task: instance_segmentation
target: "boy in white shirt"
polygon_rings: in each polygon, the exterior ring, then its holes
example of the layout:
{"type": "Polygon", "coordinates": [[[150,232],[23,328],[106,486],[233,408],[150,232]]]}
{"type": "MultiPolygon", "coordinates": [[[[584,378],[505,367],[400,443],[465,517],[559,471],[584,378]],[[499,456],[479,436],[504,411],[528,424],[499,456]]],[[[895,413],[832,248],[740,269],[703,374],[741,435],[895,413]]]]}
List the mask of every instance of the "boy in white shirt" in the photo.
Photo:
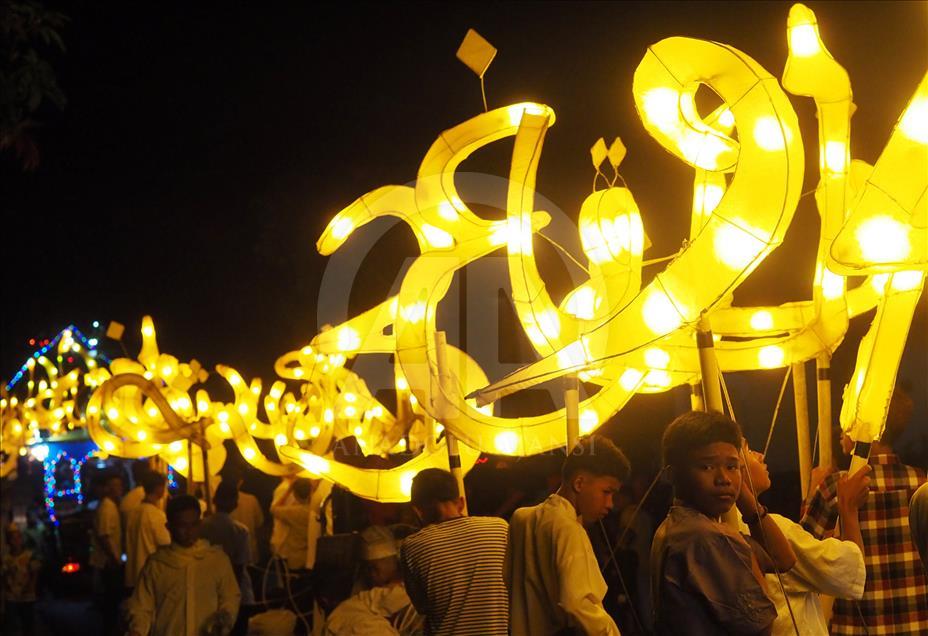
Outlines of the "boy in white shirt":
{"type": "Polygon", "coordinates": [[[125,586],[130,594],[147,559],[159,546],[170,544],[171,539],[166,526],[167,521],[166,516],[159,505],[166,493],[166,478],[157,472],[149,472],[143,478],[143,485],[145,496],[141,504],[130,513],[126,528],[126,550],[127,558],[125,570],[125,586]]]}
{"type": "Polygon", "coordinates": [[[225,636],[232,630],[239,609],[240,593],[229,559],[220,547],[211,545],[199,538],[200,506],[195,497],[184,495],[172,499],[167,505],[167,517],[172,543],[161,547],[149,557],[140,575],[137,586],[128,604],[129,636],[225,636]]]}

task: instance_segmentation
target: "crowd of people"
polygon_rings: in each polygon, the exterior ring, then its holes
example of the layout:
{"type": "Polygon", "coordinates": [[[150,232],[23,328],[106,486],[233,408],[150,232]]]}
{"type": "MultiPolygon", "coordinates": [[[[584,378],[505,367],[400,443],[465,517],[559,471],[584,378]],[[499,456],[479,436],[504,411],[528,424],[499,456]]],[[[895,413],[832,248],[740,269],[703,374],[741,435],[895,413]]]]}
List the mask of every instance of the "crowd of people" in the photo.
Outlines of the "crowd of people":
{"type": "MultiPolygon", "coordinates": [[[[379,521],[350,536],[359,548],[360,576],[347,572],[348,586],[340,594],[323,563],[353,564],[333,558],[331,546],[318,538],[332,532],[331,483],[285,477],[274,492],[268,511],[272,526],[268,548],[263,543],[264,510],[256,496],[241,491],[242,475],[229,471],[210,495],[211,505],[189,494],[166,498],[165,477],[139,462],[133,465],[133,488],[124,494],[121,474],[104,474],[94,518],[90,562],[104,633],[148,636],[310,633],[343,636],[360,634],[509,635],[628,634],[927,634],[928,628],[928,489],[924,471],[902,464],[891,448],[909,420],[895,397],[883,439],[871,446],[868,465],[853,474],[817,471],[809,495],[794,518],[768,512],[762,501],[772,484],[763,456],[749,448],[737,423],[718,413],[688,412],[667,425],[662,440],[662,477],[673,485],[673,502],[657,530],[639,524],[643,492],[629,499],[630,461],[612,441],[596,434],[582,439],[563,460],[558,481],[540,502],[510,510],[506,516],[471,516],[456,478],[448,471],[427,468],[414,476],[405,523],[388,523],[393,515],[381,511],[368,517],[379,521]],[[269,572],[273,589],[286,591],[271,600],[266,592],[269,572]],[[255,568],[267,548],[271,566],[255,568]],[[623,553],[637,559],[636,568],[625,567],[623,553]]],[[[15,616],[25,634],[31,634],[38,562],[16,527],[8,528],[2,569],[7,614],[15,616]]],[[[521,497],[502,497],[504,508],[521,497]]]]}

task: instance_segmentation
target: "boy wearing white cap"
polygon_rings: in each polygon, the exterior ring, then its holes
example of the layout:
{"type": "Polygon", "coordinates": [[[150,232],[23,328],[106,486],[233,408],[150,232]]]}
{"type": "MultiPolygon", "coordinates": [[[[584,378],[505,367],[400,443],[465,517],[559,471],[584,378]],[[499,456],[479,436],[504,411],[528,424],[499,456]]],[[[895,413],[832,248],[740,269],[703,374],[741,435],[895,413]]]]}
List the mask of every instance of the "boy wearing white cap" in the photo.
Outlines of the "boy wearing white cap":
{"type": "Polygon", "coordinates": [[[421,632],[423,620],[416,612],[405,590],[398,562],[399,544],[389,528],[382,526],[372,526],[362,532],[362,555],[372,587],[355,595],[339,604],[326,621],[325,636],[398,635],[402,636],[421,632]]]}

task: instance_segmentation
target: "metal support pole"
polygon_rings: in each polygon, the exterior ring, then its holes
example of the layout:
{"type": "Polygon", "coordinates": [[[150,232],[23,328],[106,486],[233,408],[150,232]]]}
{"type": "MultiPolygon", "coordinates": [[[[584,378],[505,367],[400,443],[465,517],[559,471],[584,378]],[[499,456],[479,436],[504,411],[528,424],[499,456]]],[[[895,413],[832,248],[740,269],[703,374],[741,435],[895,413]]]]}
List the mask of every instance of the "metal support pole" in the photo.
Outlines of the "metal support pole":
{"type": "Polygon", "coordinates": [[[707,316],[703,314],[698,323],[696,335],[701,377],[702,392],[704,409],[708,411],[714,411],[724,414],[724,409],[719,378],[719,368],[714,349],[714,343],[710,323],[707,316]]]}
{"type": "Polygon", "coordinates": [[[576,372],[566,375],[564,380],[565,388],[564,395],[566,418],[567,446],[567,454],[569,455],[576,446],[579,440],[579,380],[576,372]]]}
{"type": "Polygon", "coordinates": [[[817,378],[817,394],[819,466],[829,467],[833,465],[832,428],[831,380],[830,371],[830,354],[822,353],[816,358],[817,378]]]}
{"type": "Polygon", "coordinates": [[[203,481],[205,493],[206,507],[206,514],[211,515],[213,511],[212,508],[212,498],[210,486],[209,466],[207,444],[205,433],[205,425],[201,424],[200,429],[202,440],[202,444],[201,448],[202,454],[202,463],[203,481]]]}
{"type": "Polygon", "coordinates": [[[187,447],[187,463],[186,494],[191,495],[195,495],[194,482],[194,471],[193,448],[192,440],[188,437],[186,441],[187,447]]]}
{"type": "Polygon", "coordinates": [[[803,499],[807,495],[811,476],[811,444],[809,428],[809,420],[805,362],[792,363],[792,376],[794,395],[799,465],[802,493],[803,499]]]}
{"type": "Polygon", "coordinates": [[[452,392],[451,377],[447,359],[447,340],[445,331],[435,331],[436,360],[440,384],[439,392],[433,396],[441,422],[445,428],[445,437],[450,471],[455,478],[457,482],[460,495],[464,501],[464,514],[467,515],[467,505],[461,460],[456,438],[451,431],[448,425],[453,415],[447,407],[444,394],[452,392]]]}
{"type": "Polygon", "coordinates": [[[697,381],[690,385],[691,390],[690,397],[691,410],[696,411],[705,411],[705,404],[703,398],[701,381],[697,381]]]}

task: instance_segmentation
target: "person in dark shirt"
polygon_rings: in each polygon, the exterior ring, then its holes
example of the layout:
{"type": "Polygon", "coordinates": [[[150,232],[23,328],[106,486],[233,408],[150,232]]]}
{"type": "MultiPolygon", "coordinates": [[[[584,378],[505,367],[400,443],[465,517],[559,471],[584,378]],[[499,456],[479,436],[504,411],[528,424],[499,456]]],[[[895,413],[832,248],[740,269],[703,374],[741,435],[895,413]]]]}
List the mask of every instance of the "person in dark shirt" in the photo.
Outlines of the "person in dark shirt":
{"type": "Polygon", "coordinates": [[[742,437],[738,424],[721,414],[708,412],[689,412],[675,419],[664,433],[662,444],[665,465],[670,472],[675,492],[674,504],[655,535],[650,558],[655,627],[659,635],[684,634],[696,636],[769,634],[776,616],[776,608],[766,594],[763,573],[790,570],[796,558],[782,533],[766,515],[766,509],[757,502],[747,481],[742,479],[742,437]],[[736,505],[754,536],[743,535],[720,519],[736,505]],[[765,541],[758,542],[754,537],[764,537],[765,541]]]}

